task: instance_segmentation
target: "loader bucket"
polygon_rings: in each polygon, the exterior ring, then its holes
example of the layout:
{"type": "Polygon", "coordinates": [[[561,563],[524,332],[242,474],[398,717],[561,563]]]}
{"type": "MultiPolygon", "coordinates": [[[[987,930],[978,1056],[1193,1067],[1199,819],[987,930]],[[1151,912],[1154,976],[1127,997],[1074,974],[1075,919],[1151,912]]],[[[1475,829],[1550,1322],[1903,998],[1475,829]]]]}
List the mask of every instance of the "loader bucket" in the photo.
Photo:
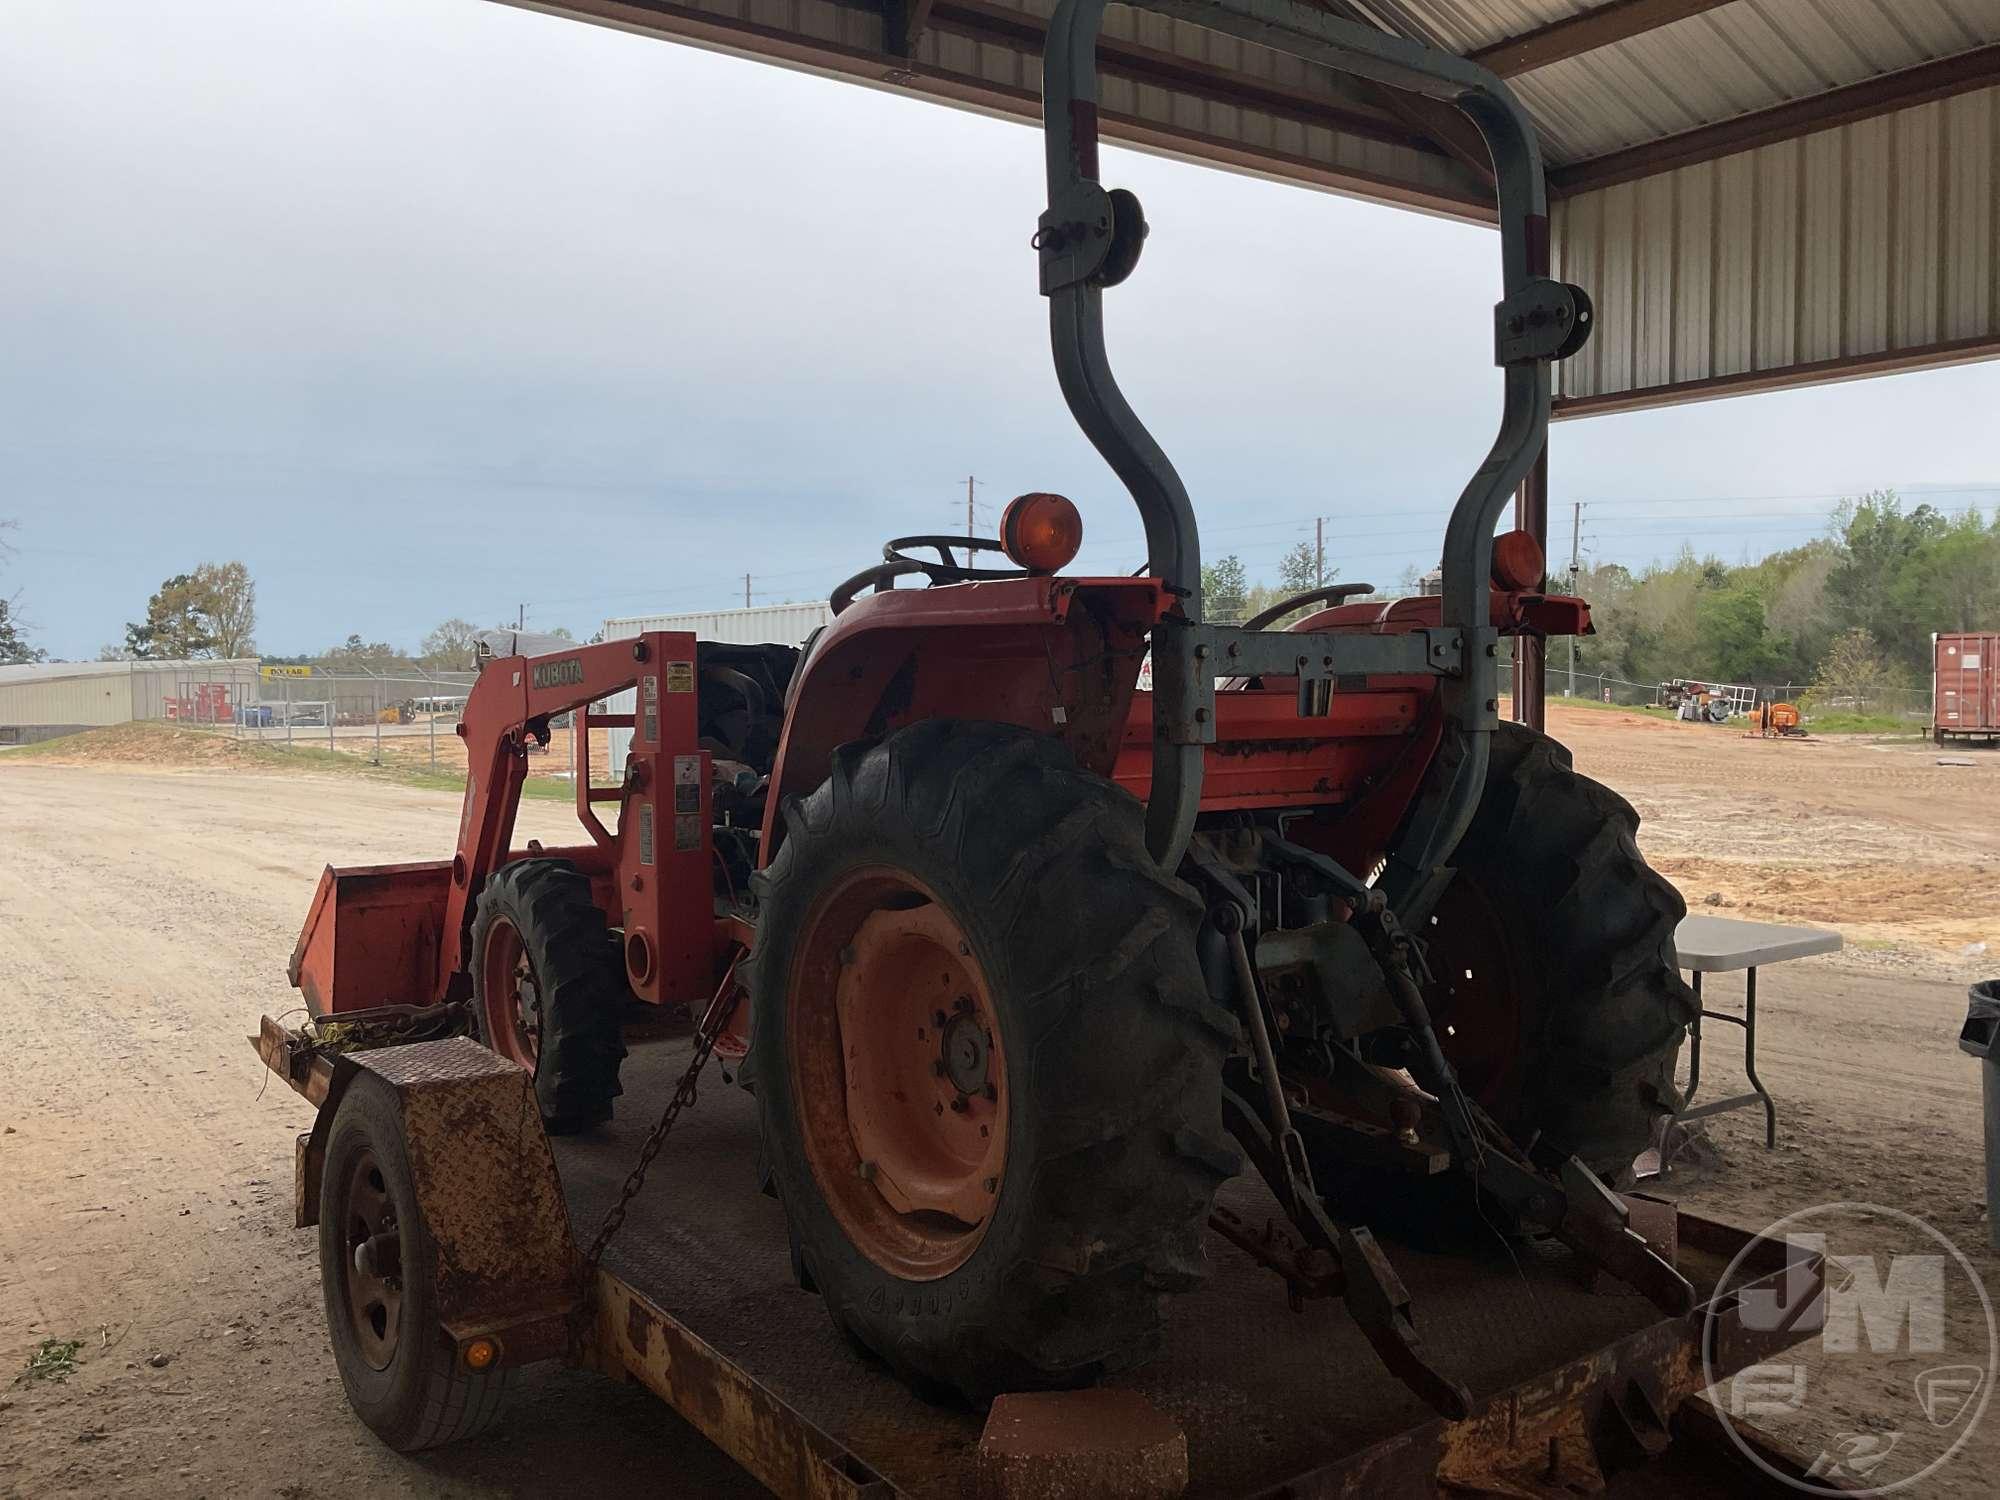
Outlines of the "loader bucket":
{"type": "Polygon", "coordinates": [[[441,937],[451,876],[449,860],[324,870],[289,966],[289,979],[316,1018],[389,1004],[420,1005],[439,1000],[438,971],[441,937]]]}

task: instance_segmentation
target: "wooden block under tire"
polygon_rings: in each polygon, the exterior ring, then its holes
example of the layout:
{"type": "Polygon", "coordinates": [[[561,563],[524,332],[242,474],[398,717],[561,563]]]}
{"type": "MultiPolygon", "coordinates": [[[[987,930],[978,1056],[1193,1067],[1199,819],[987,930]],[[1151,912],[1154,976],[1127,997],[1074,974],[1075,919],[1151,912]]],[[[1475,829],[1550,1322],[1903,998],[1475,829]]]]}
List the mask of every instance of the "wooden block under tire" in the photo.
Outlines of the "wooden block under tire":
{"type": "Polygon", "coordinates": [[[978,1448],[980,1491],[994,1500],[1062,1500],[1085,1496],[1107,1500],[1159,1500],[1183,1494],[1189,1476],[1186,1436],[1178,1425],[1138,1394],[1113,1388],[1002,1395],[994,1400],[978,1448]]]}

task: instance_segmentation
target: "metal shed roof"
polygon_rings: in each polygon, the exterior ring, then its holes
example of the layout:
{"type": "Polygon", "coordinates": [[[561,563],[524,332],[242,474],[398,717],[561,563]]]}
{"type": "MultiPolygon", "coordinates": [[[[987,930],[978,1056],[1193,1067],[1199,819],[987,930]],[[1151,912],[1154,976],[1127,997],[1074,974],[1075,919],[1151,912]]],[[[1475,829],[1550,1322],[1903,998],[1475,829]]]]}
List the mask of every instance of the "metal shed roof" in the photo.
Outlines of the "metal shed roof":
{"type": "MultiPolygon", "coordinates": [[[[1561,410],[1569,415],[2000,355],[2000,0],[1298,0],[1474,57],[1510,79],[1537,125],[1551,169],[1552,237],[1557,268],[1593,292],[1600,316],[1594,347],[1560,374],[1561,410]]],[[[1479,142],[1455,111],[1147,12],[1113,8],[1101,44],[1104,133],[1137,146],[1474,220],[1487,215],[1491,185],[1479,142]]],[[[1038,114],[1040,47],[1053,0],[502,0],[1020,118],[1038,114]]]]}

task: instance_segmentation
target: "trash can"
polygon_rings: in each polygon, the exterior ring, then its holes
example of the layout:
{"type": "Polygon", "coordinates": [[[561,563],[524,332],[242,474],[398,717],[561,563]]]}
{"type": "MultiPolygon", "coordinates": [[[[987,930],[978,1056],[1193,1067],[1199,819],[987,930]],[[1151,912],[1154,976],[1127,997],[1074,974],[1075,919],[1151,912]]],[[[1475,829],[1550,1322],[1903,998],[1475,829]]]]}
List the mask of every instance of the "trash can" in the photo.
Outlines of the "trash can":
{"type": "Polygon", "coordinates": [[[1959,1041],[1961,1050],[1983,1061],[1982,1080],[1986,1180],[1986,1205],[1990,1245],[2000,1250],[2000,980],[1990,980],[1970,986],[1968,1012],[1959,1041]]]}

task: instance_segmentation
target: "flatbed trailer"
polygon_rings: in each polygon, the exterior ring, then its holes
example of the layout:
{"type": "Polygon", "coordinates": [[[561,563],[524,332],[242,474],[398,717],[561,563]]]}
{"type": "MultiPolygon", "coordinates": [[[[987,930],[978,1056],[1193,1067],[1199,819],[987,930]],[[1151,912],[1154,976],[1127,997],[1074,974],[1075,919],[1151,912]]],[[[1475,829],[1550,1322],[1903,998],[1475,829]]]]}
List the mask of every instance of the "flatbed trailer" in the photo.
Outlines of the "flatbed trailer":
{"type": "MultiPolygon", "coordinates": [[[[755,1102],[711,1071],[696,1107],[686,1111],[593,1273],[576,1252],[610,1209],[692,1050],[686,1034],[634,1042],[618,1120],[596,1133],[552,1140],[542,1134],[525,1073],[462,1037],[339,1055],[267,1021],[255,1045],[269,1066],[322,1111],[299,1145],[299,1223],[315,1221],[316,1150],[346,1082],[363,1069],[389,1080],[404,1101],[414,1166],[440,1253],[450,1336],[498,1341],[504,1365],[554,1356],[646,1385],[775,1494],[804,1497],[976,1496],[995,1493],[979,1456],[984,1418],[968,1408],[930,1404],[849,1347],[793,1270],[782,1207],[759,1190],[755,1102]],[[566,1285],[547,1275],[551,1250],[572,1275],[566,1285]],[[538,1208],[539,1184],[559,1185],[538,1208]]],[[[1745,1327],[1735,1290],[1716,1302],[1713,1290],[1752,1235],[1680,1212],[1674,1261],[1702,1295],[1694,1313],[1674,1319],[1618,1283],[1584,1285],[1568,1252],[1433,1253],[1383,1236],[1423,1312],[1423,1334],[1442,1365],[1464,1377],[1478,1403],[1467,1421],[1444,1421],[1383,1368],[1336,1297],[1289,1307],[1285,1283],[1218,1234],[1210,1239],[1213,1272],[1202,1289],[1174,1300],[1161,1358],[1110,1383],[1143,1397],[1185,1434],[1189,1496],[1408,1496],[1448,1493],[1724,1496],[1789,1492],[1745,1456],[1702,1397],[1704,1329],[1717,1379],[1767,1358],[1803,1335],[1745,1327]]],[[[1769,1242],[1751,1250],[1759,1279],[1790,1278],[1790,1296],[1818,1288],[1819,1266],[1769,1242]]],[[[1253,1225],[1283,1218],[1260,1179],[1244,1175],[1227,1184],[1218,1203],[1253,1225]]],[[[1798,1459],[1737,1423],[1772,1470],[1801,1474],[1798,1459]]]]}

